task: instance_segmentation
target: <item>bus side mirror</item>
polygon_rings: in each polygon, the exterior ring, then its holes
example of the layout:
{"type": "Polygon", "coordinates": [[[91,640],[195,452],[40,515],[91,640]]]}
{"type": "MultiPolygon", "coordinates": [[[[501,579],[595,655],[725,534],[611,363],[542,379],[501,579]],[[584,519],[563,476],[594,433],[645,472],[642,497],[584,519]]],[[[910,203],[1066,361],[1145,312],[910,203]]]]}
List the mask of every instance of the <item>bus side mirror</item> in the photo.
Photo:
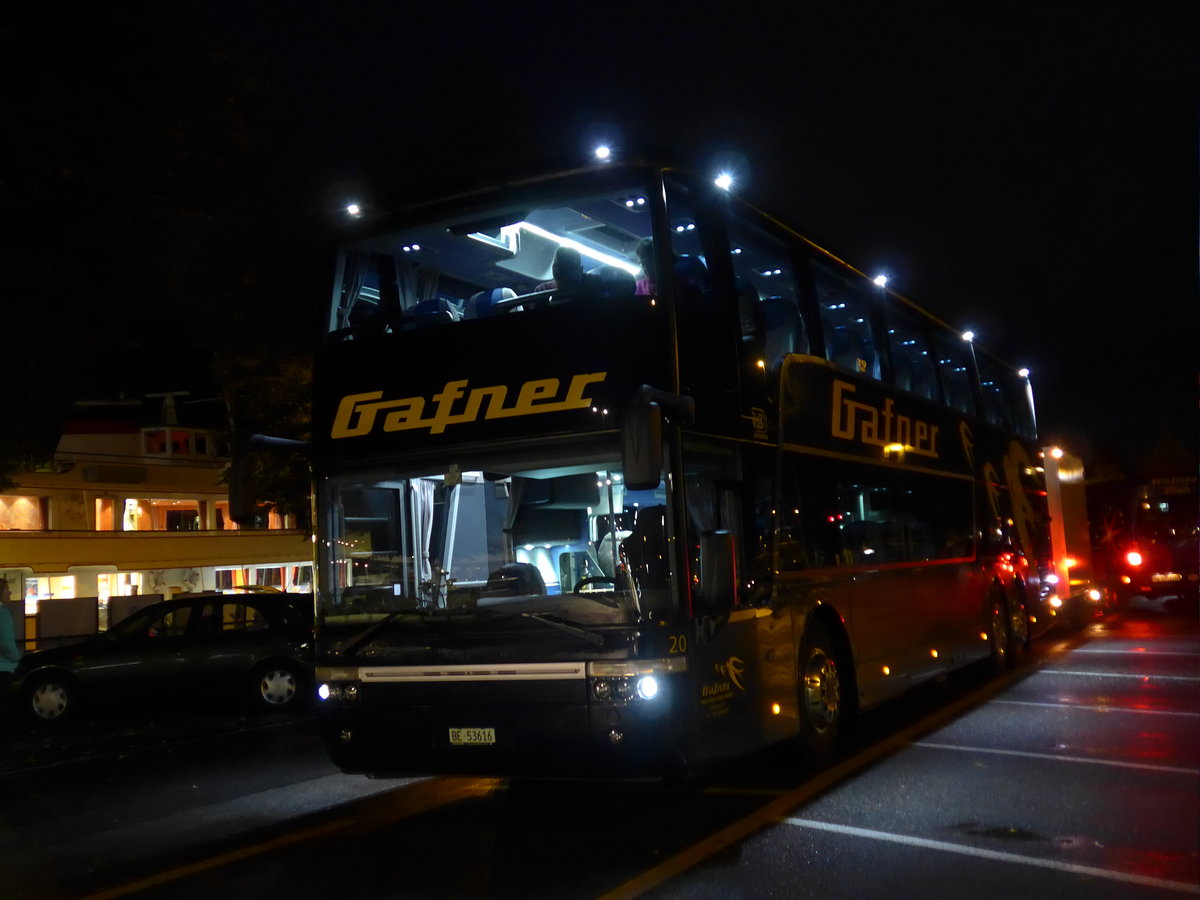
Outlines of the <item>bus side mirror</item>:
{"type": "Polygon", "coordinates": [[[700,577],[698,611],[716,614],[727,612],[734,608],[737,595],[735,545],[733,533],[721,530],[702,534],[700,544],[700,577]]]}
{"type": "Polygon", "coordinates": [[[662,462],[663,423],[661,408],[657,401],[644,403],[634,403],[627,409],[623,427],[622,469],[626,488],[630,490],[652,490],[658,486],[662,478],[662,462]]]}

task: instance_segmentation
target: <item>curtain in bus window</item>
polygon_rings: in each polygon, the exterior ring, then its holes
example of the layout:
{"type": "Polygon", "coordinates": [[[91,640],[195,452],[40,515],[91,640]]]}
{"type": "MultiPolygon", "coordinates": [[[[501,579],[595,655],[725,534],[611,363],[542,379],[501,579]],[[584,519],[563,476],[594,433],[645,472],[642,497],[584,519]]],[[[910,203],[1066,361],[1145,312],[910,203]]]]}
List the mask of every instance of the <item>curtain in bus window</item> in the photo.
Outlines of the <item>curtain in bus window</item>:
{"type": "Polygon", "coordinates": [[[422,583],[432,581],[432,569],[430,555],[430,549],[434,520],[436,483],[428,479],[414,479],[412,483],[412,496],[414,527],[418,548],[417,568],[418,582],[422,583]]]}
{"type": "Polygon", "coordinates": [[[369,253],[351,250],[346,252],[345,269],[337,327],[343,328],[351,326],[351,316],[362,296],[369,270],[369,253]]]}

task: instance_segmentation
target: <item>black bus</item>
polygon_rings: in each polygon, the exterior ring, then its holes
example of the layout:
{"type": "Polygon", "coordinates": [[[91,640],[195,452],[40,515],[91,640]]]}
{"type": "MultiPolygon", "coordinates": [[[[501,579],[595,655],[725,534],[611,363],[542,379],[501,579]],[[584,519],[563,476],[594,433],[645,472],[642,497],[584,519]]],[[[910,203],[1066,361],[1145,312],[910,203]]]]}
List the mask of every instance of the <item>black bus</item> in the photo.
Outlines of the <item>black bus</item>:
{"type": "Polygon", "coordinates": [[[1049,543],[1028,376],[708,179],[654,165],[612,163],[496,185],[358,218],[347,227],[314,376],[318,672],[323,738],[335,764],[350,772],[621,776],[661,776],[786,740],[807,760],[828,757],[849,716],[949,670],[989,658],[1002,668],[1048,623],[1049,543]]]}

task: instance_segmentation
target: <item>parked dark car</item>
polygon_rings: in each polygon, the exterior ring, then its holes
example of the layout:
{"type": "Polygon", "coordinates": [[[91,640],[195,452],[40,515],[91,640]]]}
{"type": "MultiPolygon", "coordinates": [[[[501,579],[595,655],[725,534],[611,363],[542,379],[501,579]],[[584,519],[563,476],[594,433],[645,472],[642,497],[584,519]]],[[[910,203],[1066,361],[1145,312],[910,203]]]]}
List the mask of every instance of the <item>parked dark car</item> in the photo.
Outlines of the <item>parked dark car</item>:
{"type": "Polygon", "coordinates": [[[106,632],[77,643],[31,652],[22,657],[16,672],[16,694],[20,708],[41,723],[58,722],[74,717],[84,705],[105,706],[153,703],[174,708],[190,703],[243,699],[265,710],[286,710],[299,707],[310,699],[313,669],[311,595],[264,593],[229,595],[214,593],[191,595],[150,604],[109,628],[106,632]]]}

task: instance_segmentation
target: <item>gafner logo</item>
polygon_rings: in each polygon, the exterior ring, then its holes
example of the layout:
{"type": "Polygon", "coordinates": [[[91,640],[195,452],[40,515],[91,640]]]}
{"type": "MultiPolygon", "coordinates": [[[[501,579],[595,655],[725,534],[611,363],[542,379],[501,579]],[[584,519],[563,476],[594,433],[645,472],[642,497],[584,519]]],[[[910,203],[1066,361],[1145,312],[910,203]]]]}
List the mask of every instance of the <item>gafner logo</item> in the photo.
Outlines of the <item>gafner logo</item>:
{"type": "Polygon", "coordinates": [[[590,396],[583,396],[588,387],[605,381],[606,371],[573,375],[564,393],[558,378],[532,380],[520,385],[514,403],[507,405],[508,387],[504,384],[467,389],[468,380],[450,381],[427,401],[422,395],[384,401],[382,390],[348,395],[340,401],[330,434],[335,439],[367,435],[375,429],[377,413],[384,412],[382,430],[386,433],[427,428],[430,434],[442,434],[447,426],[478,421],[482,410],[484,420],[496,419],[588,408],[593,404],[590,396]]]}

